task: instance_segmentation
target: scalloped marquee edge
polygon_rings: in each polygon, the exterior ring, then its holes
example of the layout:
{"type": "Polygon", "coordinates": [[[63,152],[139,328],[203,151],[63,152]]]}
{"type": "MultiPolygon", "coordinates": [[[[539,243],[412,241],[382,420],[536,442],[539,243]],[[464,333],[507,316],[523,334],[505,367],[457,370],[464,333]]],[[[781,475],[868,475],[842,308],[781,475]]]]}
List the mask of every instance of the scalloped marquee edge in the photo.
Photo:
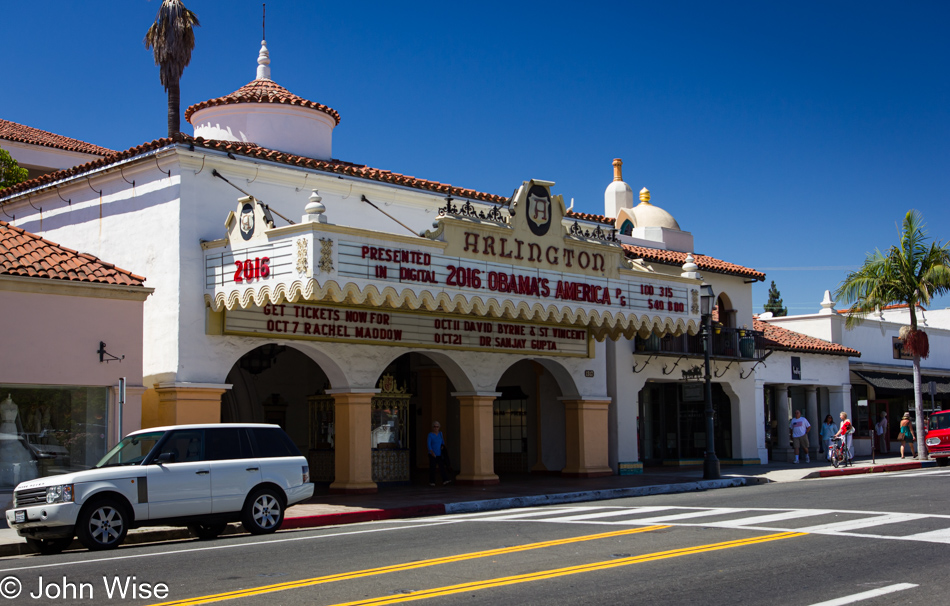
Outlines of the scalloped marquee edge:
{"type": "Polygon", "coordinates": [[[644,338],[653,333],[696,334],[700,327],[695,321],[654,316],[593,311],[551,304],[546,307],[540,303],[515,302],[509,301],[500,302],[493,298],[485,300],[478,296],[468,298],[461,294],[452,297],[443,292],[434,294],[426,290],[418,293],[406,288],[400,294],[394,287],[386,287],[381,292],[371,284],[362,291],[355,283],[347,283],[342,287],[335,281],[327,281],[322,287],[312,278],[305,284],[298,280],[289,284],[267,285],[261,287],[204,296],[206,303],[214,312],[277,303],[327,303],[439,312],[554,323],[587,326],[596,340],[602,341],[606,338],[617,340],[622,337],[629,340],[638,334],[644,338]]]}

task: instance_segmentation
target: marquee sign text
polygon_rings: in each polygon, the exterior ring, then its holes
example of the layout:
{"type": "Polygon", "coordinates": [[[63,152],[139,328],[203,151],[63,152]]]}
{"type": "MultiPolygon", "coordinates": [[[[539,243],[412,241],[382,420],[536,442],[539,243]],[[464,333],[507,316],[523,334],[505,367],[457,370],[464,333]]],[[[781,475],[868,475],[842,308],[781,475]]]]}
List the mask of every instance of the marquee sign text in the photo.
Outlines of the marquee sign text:
{"type": "Polygon", "coordinates": [[[453,317],[303,304],[284,303],[226,311],[224,333],[240,335],[266,335],[283,338],[345,342],[362,342],[395,346],[477,350],[585,357],[589,355],[589,334],[584,328],[453,317]]]}

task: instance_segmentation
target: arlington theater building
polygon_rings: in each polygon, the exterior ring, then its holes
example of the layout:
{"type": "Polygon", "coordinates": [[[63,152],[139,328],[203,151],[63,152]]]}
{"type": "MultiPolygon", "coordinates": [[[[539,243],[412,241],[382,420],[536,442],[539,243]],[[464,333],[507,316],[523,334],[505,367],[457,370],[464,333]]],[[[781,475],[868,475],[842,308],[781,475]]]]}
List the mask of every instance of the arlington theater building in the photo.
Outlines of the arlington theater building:
{"type": "Polygon", "coordinates": [[[725,463],[758,463],[765,457],[761,397],[757,397],[753,365],[765,356],[760,333],[753,332],[751,283],[764,278],[762,273],[692,252],[694,238],[642,191],[638,206],[617,162],[605,194],[604,216],[568,212],[553,182],[535,179],[513,184],[511,197],[489,194],[332,159],[332,132],[341,119],[335,110],[292,94],[271,80],[267,48],[262,44],[256,79],[233,93],[191,106],[185,114],[195,135],[158,140],[41,176],[0,192],[0,205],[19,227],[145,276],[154,292],[144,303],[142,384],[126,400],[143,427],[196,422],[274,422],[284,427],[310,461],[312,478],[342,492],[374,492],[379,484],[406,482],[427,463],[425,439],[433,420],[441,421],[459,482],[493,483],[517,473],[548,472],[581,478],[642,471],[642,464],[696,464],[706,448],[703,418],[700,286],[706,280],[719,296],[712,350],[715,366],[716,451],[725,463]]]}

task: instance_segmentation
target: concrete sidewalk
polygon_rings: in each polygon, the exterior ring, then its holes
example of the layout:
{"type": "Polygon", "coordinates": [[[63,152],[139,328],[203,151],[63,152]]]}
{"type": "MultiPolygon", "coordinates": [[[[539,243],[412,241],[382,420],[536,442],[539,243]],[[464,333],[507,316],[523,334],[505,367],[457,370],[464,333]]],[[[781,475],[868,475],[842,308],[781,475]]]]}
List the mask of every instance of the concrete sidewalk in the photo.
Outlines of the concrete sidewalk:
{"type": "MultiPolygon", "coordinates": [[[[870,459],[856,459],[852,467],[834,469],[825,461],[798,464],[778,463],[741,467],[724,467],[721,480],[703,481],[701,468],[653,468],[640,475],[606,477],[580,480],[551,475],[532,475],[503,477],[501,483],[491,486],[469,486],[453,484],[433,487],[424,482],[392,487],[383,487],[374,495],[331,495],[325,487],[317,487],[314,497],[307,502],[289,507],[281,530],[298,529],[390,519],[399,519],[545,505],[584,502],[618,498],[688,492],[775,482],[788,482],[806,479],[913,469],[935,466],[935,461],[901,460],[899,456],[889,456],[872,463],[870,459]]],[[[150,527],[130,530],[125,542],[131,544],[194,538],[185,527],[150,527]]],[[[0,557],[32,553],[24,540],[11,529],[0,529],[0,557]]],[[[224,534],[238,534],[243,532],[239,524],[231,524],[224,534]]],[[[76,540],[71,548],[80,549],[81,545],[76,540]]]]}

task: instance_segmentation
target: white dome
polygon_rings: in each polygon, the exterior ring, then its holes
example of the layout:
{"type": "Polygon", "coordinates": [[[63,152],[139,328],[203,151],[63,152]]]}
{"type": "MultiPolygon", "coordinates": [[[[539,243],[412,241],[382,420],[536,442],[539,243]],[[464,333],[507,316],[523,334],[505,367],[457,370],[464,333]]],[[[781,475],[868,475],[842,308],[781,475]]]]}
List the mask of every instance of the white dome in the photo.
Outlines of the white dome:
{"type": "Polygon", "coordinates": [[[680,231],[682,230],[671,214],[659,207],[650,204],[650,192],[644,187],[640,193],[641,203],[635,207],[630,211],[635,218],[634,227],[638,228],[655,227],[674,229],[680,231]]]}

